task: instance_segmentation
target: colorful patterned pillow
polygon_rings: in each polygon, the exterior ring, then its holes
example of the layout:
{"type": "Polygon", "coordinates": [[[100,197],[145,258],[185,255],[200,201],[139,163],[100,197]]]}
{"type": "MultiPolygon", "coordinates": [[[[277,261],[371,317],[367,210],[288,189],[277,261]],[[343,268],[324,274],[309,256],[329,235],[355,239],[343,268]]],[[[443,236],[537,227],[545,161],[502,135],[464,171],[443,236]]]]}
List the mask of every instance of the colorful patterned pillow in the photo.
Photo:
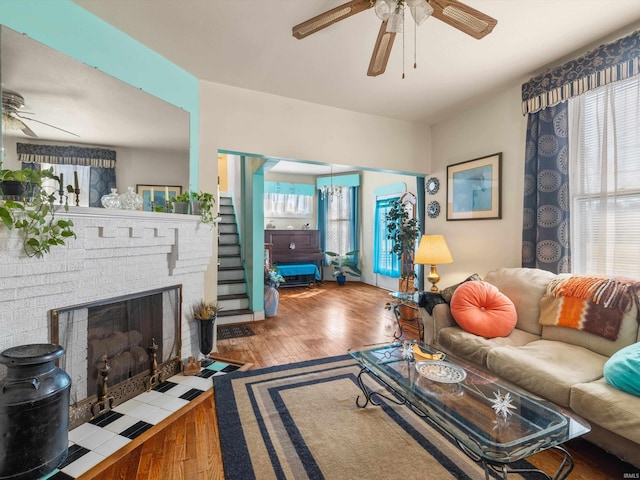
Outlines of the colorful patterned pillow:
{"type": "Polygon", "coordinates": [[[614,353],[604,365],[603,374],[608,384],[620,390],[640,397],[640,342],[628,346],[614,353]]]}
{"type": "Polygon", "coordinates": [[[452,316],[461,328],[471,333],[487,338],[504,337],[509,335],[515,327],[517,320],[516,308],[511,300],[494,286],[486,282],[480,281],[470,281],[459,286],[453,295],[450,305],[452,316]]]}
{"type": "Polygon", "coordinates": [[[475,273],[470,276],[466,278],[463,282],[450,286],[444,289],[439,292],[441,296],[445,301],[445,302],[450,303],[453,295],[456,289],[461,285],[466,282],[471,281],[481,281],[481,277],[475,273]]]}

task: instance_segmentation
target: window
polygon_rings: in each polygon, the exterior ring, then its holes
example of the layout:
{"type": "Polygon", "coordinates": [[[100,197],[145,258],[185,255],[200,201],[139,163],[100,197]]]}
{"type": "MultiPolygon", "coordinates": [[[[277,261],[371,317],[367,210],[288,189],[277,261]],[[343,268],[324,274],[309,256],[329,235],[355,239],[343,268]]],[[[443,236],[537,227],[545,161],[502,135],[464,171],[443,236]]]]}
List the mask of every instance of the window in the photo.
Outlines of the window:
{"type": "MultiPolygon", "coordinates": [[[[79,200],[79,206],[89,207],[90,167],[86,166],[41,163],[41,170],[53,169],[54,174],[58,176],[63,175],[63,187],[66,193],[66,185],[74,186],[74,172],[77,172],[78,178],[78,183],[80,191],[79,200]]],[[[58,188],[57,182],[49,180],[43,184],[46,189],[58,188]]],[[[75,194],[67,193],[68,197],[68,204],[75,206],[75,194]]]]}
{"type": "Polygon", "coordinates": [[[399,278],[401,275],[401,265],[397,255],[392,251],[393,245],[391,240],[387,238],[386,223],[385,217],[391,206],[392,201],[399,200],[399,197],[389,197],[387,198],[380,198],[376,199],[374,230],[374,250],[375,254],[374,263],[374,272],[394,278],[399,278]]]}
{"type": "Polygon", "coordinates": [[[636,77],[588,92],[570,101],[570,170],[572,272],[578,274],[596,274],[640,277],[640,261],[638,255],[640,232],[640,79],[636,77]]]}
{"type": "Polygon", "coordinates": [[[327,198],[326,239],[325,250],[337,253],[341,255],[356,249],[354,239],[353,222],[354,224],[353,213],[352,196],[349,187],[340,187],[339,191],[340,195],[331,195],[327,198]]]}
{"type": "Polygon", "coordinates": [[[313,213],[313,196],[303,195],[298,194],[264,193],[264,217],[311,217],[313,213]]]}

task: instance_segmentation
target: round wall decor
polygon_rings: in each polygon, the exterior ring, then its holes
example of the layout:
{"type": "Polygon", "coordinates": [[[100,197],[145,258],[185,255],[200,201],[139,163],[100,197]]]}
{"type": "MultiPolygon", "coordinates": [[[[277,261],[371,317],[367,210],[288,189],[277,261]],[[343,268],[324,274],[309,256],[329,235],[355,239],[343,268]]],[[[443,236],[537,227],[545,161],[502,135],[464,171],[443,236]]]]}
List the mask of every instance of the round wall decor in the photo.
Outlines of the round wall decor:
{"type": "Polygon", "coordinates": [[[438,192],[440,184],[438,179],[434,177],[432,177],[427,180],[425,184],[425,188],[428,193],[433,195],[434,194],[438,192]]]}
{"type": "Polygon", "coordinates": [[[439,202],[435,201],[433,201],[428,204],[427,211],[429,218],[435,218],[439,215],[440,211],[440,206],[439,202]]]}

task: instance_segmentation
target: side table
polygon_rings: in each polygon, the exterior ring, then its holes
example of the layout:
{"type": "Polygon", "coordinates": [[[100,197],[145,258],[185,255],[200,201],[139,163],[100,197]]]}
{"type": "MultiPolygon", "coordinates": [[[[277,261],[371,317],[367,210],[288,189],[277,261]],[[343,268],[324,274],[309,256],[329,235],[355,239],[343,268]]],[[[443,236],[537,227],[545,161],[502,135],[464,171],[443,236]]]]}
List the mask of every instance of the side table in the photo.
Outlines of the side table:
{"type": "Polygon", "coordinates": [[[418,340],[422,342],[424,334],[424,324],[419,311],[419,296],[420,292],[403,292],[395,291],[389,293],[393,300],[386,304],[385,308],[394,312],[398,326],[398,331],[394,333],[394,339],[399,340],[404,333],[404,329],[414,330],[419,336],[418,340]],[[416,311],[417,315],[412,319],[401,319],[400,307],[407,307],[416,311]]]}

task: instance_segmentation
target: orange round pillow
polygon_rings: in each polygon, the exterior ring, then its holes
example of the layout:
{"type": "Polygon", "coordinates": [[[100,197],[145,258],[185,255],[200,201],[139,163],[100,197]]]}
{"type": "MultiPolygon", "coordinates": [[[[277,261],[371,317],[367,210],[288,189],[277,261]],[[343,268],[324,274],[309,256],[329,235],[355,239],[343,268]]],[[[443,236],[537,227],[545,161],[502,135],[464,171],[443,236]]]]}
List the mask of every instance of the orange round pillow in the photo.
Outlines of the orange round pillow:
{"type": "Polygon", "coordinates": [[[472,281],[464,283],[457,288],[450,302],[450,309],[453,317],[460,327],[469,332],[486,338],[503,337],[508,336],[516,325],[517,315],[514,305],[510,299],[491,284],[483,281],[472,281]]]}

